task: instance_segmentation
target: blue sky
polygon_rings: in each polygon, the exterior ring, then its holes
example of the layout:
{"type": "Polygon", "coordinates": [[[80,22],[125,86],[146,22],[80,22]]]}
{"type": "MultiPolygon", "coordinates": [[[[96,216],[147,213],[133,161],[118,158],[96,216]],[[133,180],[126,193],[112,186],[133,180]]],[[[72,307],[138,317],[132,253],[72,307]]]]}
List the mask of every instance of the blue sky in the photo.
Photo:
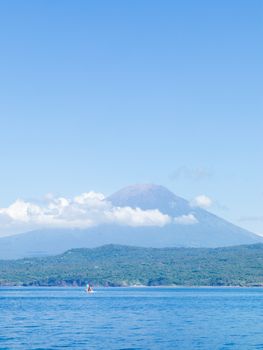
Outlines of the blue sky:
{"type": "Polygon", "coordinates": [[[65,196],[73,196],[82,192],[92,190],[109,194],[128,184],[137,183],[156,183],[166,186],[177,194],[189,199],[201,194],[211,197],[214,203],[211,211],[241,226],[263,234],[263,176],[262,153],[263,148],[262,87],[262,52],[263,6],[261,0],[201,1],[65,1],[19,1],[9,0],[0,3],[0,100],[0,143],[1,165],[0,180],[1,186],[0,207],[5,207],[18,198],[39,198],[49,192],[65,196]]]}

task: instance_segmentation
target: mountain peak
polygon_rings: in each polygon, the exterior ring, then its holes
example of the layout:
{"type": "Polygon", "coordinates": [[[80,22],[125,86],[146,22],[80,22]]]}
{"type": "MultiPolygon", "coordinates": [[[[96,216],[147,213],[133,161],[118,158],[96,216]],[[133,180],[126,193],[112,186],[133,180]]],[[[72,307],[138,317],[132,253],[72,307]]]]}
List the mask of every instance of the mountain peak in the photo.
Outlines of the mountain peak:
{"type": "MultiPolygon", "coordinates": [[[[173,195],[173,193],[163,186],[154,184],[132,184],[134,185],[130,185],[123,188],[114,194],[114,196],[118,194],[118,196],[130,196],[144,193],[148,193],[159,192],[157,193],[163,192],[170,193],[168,194],[173,195]]],[[[113,196],[112,194],[111,198],[113,196]]]]}
{"type": "Polygon", "coordinates": [[[139,207],[142,209],[157,209],[161,210],[165,209],[164,212],[167,212],[167,205],[172,204],[180,202],[181,206],[188,206],[187,201],[177,196],[165,187],[160,185],[152,184],[136,184],[125,187],[112,195],[108,199],[113,205],[118,206],[122,206],[139,207]]]}

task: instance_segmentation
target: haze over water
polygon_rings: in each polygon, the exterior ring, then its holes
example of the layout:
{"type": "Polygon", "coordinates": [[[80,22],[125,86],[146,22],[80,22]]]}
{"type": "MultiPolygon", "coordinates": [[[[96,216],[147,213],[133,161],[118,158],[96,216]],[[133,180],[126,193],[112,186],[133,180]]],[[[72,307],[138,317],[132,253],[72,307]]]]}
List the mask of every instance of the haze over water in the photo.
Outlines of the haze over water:
{"type": "Polygon", "coordinates": [[[0,288],[0,295],[0,348],[8,350],[19,349],[37,350],[44,349],[97,349],[121,350],[193,349],[263,349],[262,325],[263,321],[263,288],[257,288],[107,288],[97,289],[93,295],[87,295],[82,288],[0,288]]]}

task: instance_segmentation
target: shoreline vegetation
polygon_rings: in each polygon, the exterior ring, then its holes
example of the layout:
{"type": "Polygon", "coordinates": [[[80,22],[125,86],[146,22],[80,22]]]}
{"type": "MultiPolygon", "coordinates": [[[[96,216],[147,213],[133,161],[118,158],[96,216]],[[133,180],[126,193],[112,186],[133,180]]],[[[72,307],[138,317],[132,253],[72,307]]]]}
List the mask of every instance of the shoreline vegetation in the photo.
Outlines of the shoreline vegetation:
{"type": "Polygon", "coordinates": [[[220,248],[145,248],[128,246],[110,245],[90,249],[86,248],[72,249],[60,255],[44,257],[27,258],[16,260],[0,260],[0,286],[10,287],[14,286],[29,287],[82,287],[89,283],[96,287],[135,287],[139,288],[150,287],[163,287],[174,288],[201,287],[205,288],[214,287],[263,287],[263,244],[255,244],[220,248]]]}
{"type": "MultiPolygon", "coordinates": [[[[109,287],[103,286],[94,286],[95,290],[102,290],[111,288],[112,289],[168,289],[222,289],[244,289],[248,288],[259,289],[263,289],[263,284],[261,285],[249,285],[237,286],[233,285],[223,286],[225,285],[217,286],[204,286],[174,285],[170,285],[150,286],[145,285],[137,286],[130,285],[128,286],[113,286],[109,287]]],[[[64,285],[11,285],[8,284],[4,285],[0,285],[0,289],[7,289],[11,288],[18,289],[18,288],[25,289],[44,288],[49,289],[60,288],[78,289],[82,290],[86,286],[64,285]]]]}

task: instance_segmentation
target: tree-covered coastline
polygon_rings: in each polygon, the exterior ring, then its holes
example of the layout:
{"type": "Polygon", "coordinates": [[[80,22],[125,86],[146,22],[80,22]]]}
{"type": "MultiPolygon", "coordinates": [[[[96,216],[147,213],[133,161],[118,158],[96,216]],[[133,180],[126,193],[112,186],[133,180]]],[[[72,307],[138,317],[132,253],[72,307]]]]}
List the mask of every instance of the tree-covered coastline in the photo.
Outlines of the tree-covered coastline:
{"type": "Polygon", "coordinates": [[[165,248],[161,249],[111,245],[90,249],[84,248],[70,250],[60,255],[54,256],[0,261],[0,285],[37,286],[81,286],[91,282],[94,286],[131,286],[135,285],[156,286],[168,285],[173,286],[263,286],[263,244],[257,244],[222,248],[165,248]]]}

